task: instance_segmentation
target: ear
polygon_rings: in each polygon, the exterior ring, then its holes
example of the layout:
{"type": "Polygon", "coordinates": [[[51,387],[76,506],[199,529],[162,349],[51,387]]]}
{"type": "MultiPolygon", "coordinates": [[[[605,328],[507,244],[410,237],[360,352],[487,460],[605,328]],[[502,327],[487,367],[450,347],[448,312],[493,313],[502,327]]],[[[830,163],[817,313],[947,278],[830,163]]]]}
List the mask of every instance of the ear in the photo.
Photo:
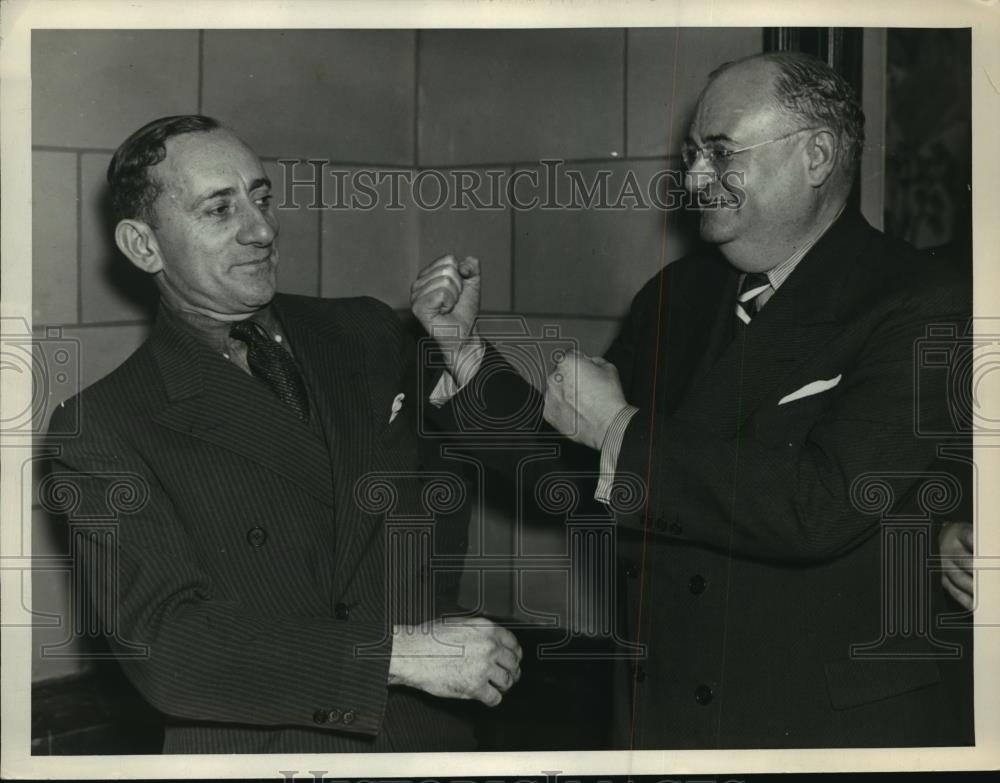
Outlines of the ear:
{"type": "Polygon", "coordinates": [[[140,220],[126,219],[120,221],[116,226],[114,235],[116,244],[121,252],[138,268],[148,273],[153,274],[160,271],[163,265],[160,250],[154,233],[148,224],[140,220]]]}
{"type": "Polygon", "coordinates": [[[822,129],[815,133],[808,139],[805,149],[807,182],[814,187],[819,187],[825,183],[834,172],[837,161],[838,142],[836,137],[830,130],[822,129]]]}

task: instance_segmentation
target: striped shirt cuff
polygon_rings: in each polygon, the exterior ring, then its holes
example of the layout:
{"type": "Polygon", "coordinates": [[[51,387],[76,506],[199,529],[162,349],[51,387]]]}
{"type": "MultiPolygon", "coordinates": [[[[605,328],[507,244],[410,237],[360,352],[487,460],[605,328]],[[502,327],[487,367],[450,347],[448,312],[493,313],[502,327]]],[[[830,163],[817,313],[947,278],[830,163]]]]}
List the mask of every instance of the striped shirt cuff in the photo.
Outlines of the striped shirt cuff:
{"type": "Polygon", "coordinates": [[[450,372],[444,371],[435,387],[432,391],[429,398],[429,402],[436,407],[441,407],[446,403],[460,390],[458,386],[450,372]]]}
{"type": "Polygon", "coordinates": [[[436,407],[440,408],[465,387],[474,377],[480,368],[486,352],[485,342],[477,337],[477,342],[465,356],[460,357],[458,373],[466,380],[461,384],[450,371],[445,370],[429,396],[429,402],[436,407]]]}
{"type": "Polygon", "coordinates": [[[614,484],[616,466],[627,426],[639,409],[631,405],[626,405],[614,417],[606,433],[601,447],[600,472],[594,499],[606,504],[610,502],[612,489],[614,484]]]}

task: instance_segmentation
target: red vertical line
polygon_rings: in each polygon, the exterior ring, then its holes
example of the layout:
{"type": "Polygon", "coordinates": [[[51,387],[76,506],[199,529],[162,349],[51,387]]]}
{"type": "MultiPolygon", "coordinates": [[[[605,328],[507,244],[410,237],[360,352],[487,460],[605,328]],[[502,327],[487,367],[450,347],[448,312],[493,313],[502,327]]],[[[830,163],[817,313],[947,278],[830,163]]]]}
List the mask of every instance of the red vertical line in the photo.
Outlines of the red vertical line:
{"type": "MultiPolygon", "coordinates": [[[[719,683],[724,685],[726,670],[726,649],[728,638],[728,600],[731,593],[733,539],[735,531],[735,519],[737,511],[737,494],[742,423],[742,397],[747,337],[745,331],[735,339],[742,339],[738,379],[737,394],[735,448],[733,471],[733,489],[730,510],[730,532],[727,551],[726,588],[726,609],[724,617],[721,648],[722,652],[722,662],[719,683]]],[[[721,686],[718,704],[718,712],[716,734],[717,740],[720,736],[723,713],[722,705],[725,697],[725,688],[721,686]]]]}
{"type": "MultiPolygon", "coordinates": [[[[652,469],[657,395],[656,385],[659,381],[659,367],[660,361],[664,274],[661,272],[657,297],[657,314],[656,349],[654,353],[653,384],[649,424],[650,434],[645,476],[646,494],[643,512],[643,532],[640,556],[639,595],[636,625],[635,641],[638,645],[642,637],[642,623],[645,593],[645,576],[647,547],[648,543],[652,469]]],[[[676,107],[676,89],[678,58],[680,46],[680,28],[675,28],[675,40],[667,139],[667,158],[669,159],[673,143],[672,133],[673,129],[674,111],[676,107]]],[[[629,750],[634,749],[634,740],[638,695],[637,667],[632,676],[632,692],[629,734],[629,750]]],[[[668,229],[667,211],[664,209],[661,237],[660,260],[661,268],[665,265],[668,229]]]]}

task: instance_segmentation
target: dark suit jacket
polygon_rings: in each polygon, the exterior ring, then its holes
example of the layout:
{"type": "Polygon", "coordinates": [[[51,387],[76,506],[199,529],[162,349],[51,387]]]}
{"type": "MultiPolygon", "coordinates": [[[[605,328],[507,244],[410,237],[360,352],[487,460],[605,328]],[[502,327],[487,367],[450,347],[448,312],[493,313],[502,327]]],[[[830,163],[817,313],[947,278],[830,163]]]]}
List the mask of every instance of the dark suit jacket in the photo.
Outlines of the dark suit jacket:
{"type": "MultiPolygon", "coordinates": [[[[713,249],[670,264],[637,294],[620,335],[605,356],[618,368],[627,400],[639,408],[626,431],[616,471],[640,476],[649,497],[642,511],[616,519],[624,600],[619,632],[647,648],[621,685],[616,728],[618,747],[675,748],[874,746],[962,744],[972,742],[971,635],[942,631],[935,623],[944,600],[939,578],[912,547],[901,562],[912,569],[907,595],[935,606],[918,608],[920,628],[902,625],[899,604],[883,613],[884,589],[901,574],[883,563],[883,487],[891,486],[893,514],[911,509],[909,546],[930,546],[930,536],[920,530],[929,513],[905,498],[919,485],[919,471],[944,469],[935,460],[937,441],[914,434],[949,427],[945,383],[925,383],[915,396],[915,357],[929,324],[943,322],[965,327],[971,308],[970,287],[948,264],[931,265],[908,247],[891,241],[848,212],[819,241],[747,328],[737,328],[734,307],[739,274],[713,249]],[[814,381],[842,378],[833,389],[783,404],[779,400],[814,381]],[[862,661],[851,657],[850,646],[881,641],[878,651],[896,656],[862,661]],[[933,660],[943,649],[927,636],[962,645],[960,660],[933,660]]],[[[466,391],[497,410],[529,405],[513,374],[493,367],[466,391]]]]}
{"type": "MultiPolygon", "coordinates": [[[[404,688],[387,688],[391,625],[423,622],[435,613],[429,574],[419,557],[409,561],[402,550],[386,553],[386,515],[426,517],[414,406],[418,405],[412,346],[393,311],[373,299],[323,300],[279,294],[273,303],[303,372],[321,429],[303,425],[267,388],[161,317],[148,341],[119,368],[56,411],[50,430],[57,433],[79,417],[80,436],[66,439],[56,466],[80,495],[70,523],[79,531],[87,514],[106,513],[122,480],[136,488],[117,523],[113,542],[97,537],[86,541],[79,556],[88,587],[127,675],[149,702],[168,716],[165,752],[326,752],[471,750],[471,729],[460,705],[404,688]],[[389,423],[394,396],[407,394],[396,421],[389,423]],[[369,473],[390,474],[387,480],[361,483],[369,473]],[[134,645],[148,646],[148,656],[133,658],[134,645]]],[[[463,553],[465,528],[451,532],[451,550],[463,553]]]]}

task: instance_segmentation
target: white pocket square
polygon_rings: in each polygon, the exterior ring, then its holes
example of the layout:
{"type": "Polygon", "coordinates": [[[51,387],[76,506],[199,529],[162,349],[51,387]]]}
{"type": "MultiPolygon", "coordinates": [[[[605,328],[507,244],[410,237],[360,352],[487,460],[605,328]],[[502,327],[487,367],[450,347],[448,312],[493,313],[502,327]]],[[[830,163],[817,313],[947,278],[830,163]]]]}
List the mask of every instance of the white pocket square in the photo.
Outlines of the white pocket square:
{"type": "Polygon", "coordinates": [[[398,415],[402,408],[405,397],[405,393],[400,393],[395,396],[392,403],[389,420],[390,425],[398,415]]]}
{"type": "Polygon", "coordinates": [[[785,396],[779,400],[778,405],[783,405],[787,403],[824,392],[837,386],[842,378],[842,374],[839,374],[833,378],[826,380],[819,380],[808,383],[799,389],[785,396]]]}

